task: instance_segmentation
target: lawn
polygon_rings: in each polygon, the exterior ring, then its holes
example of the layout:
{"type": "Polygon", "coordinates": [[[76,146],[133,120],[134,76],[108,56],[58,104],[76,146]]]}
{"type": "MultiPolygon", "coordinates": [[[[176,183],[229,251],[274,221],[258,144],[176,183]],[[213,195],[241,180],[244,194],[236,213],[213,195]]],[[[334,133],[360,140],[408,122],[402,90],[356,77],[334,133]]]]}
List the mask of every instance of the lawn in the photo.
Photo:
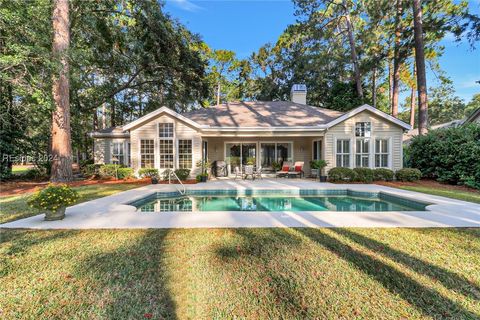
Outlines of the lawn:
{"type": "MultiPolygon", "coordinates": [[[[39,214],[38,210],[31,208],[27,205],[27,199],[33,193],[24,193],[20,195],[6,196],[0,197],[0,224],[3,223],[39,214]]],[[[78,191],[80,197],[79,201],[83,202],[110,195],[138,187],[144,184],[138,184],[126,183],[124,184],[104,184],[83,186],[72,188],[78,191]]]]}
{"type": "Polygon", "coordinates": [[[2,292],[0,299],[2,318],[146,319],[283,318],[293,319],[334,318],[393,319],[434,318],[479,319],[480,312],[480,229],[215,229],[47,231],[3,230],[0,247],[2,292]]]}

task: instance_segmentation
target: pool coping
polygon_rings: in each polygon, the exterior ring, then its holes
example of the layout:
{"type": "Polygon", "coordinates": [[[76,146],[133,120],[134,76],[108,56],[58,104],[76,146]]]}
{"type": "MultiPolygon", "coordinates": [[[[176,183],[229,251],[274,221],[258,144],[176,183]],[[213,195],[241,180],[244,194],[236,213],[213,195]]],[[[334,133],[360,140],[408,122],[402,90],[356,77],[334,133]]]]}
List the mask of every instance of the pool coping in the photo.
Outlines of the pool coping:
{"type": "Polygon", "coordinates": [[[137,212],[135,207],[127,204],[158,192],[176,192],[178,187],[171,185],[149,185],[83,203],[67,208],[65,220],[59,221],[43,221],[43,214],[2,224],[0,228],[64,229],[159,228],[207,228],[292,227],[456,227],[480,227],[480,205],[464,201],[372,184],[341,184],[321,183],[309,180],[271,179],[270,180],[246,181],[223,180],[185,186],[187,190],[232,190],[241,191],[250,190],[307,189],[315,190],[340,189],[356,192],[380,192],[418,202],[433,203],[426,207],[427,211],[350,212],[328,211],[308,211],[296,212],[278,211],[274,212],[258,211],[253,213],[238,211],[184,212],[167,212],[144,214],[137,212]]]}

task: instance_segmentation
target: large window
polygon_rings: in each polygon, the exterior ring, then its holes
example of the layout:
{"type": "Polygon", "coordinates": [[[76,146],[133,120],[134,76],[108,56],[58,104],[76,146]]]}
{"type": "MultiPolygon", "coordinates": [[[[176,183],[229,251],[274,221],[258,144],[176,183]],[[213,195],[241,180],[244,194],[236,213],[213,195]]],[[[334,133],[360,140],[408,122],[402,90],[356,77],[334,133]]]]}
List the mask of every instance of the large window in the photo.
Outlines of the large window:
{"type": "Polygon", "coordinates": [[[159,142],[159,167],[162,169],[170,169],[174,168],[174,164],[173,141],[172,139],[160,139],[159,142]]]}
{"type": "Polygon", "coordinates": [[[369,122],[356,122],[355,127],[355,133],[356,137],[370,137],[371,135],[371,123],[369,122]]]}
{"type": "Polygon", "coordinates": [[[260,165],[261,163],[262,168],[271,168],[274,161],[283,164],[284,161],[292,161],[292,143],[286,142],[281,143],[277,143],[271,142],[273,143],[260,143],[261,151],[261,160],[260,165]]]}
{"type": "Polygon", "coordinates": [[[337,140],[336,149],[336,166],[339,167],[350,167],[350,140],[348,139],[339,139],[337,140]]]}
{"type": "Polygon", "coordinates": [[[162,138],[173,138],[174,136],[174,124],[172,123],[159,123],[159,137],[162,138]]]}
{"type": "Polygon", "coordinates": [[[389,140],[387,139],[376,139],[375,142],[375,167],[388,167],[389,165],[389,140]]]}
{"type": "Polygon", "coordinates": [[[154,141],[153,139],[150,139],[146,140],[140,140],[140,150],[141,164],[141,168],[153,168],[154,166],[154,161],[155,157],[154,152],[154,141]]]}
{"type": "Polygon", "coordinates": [[[111,161],[112,163],[117,164],[124,164],[125,159],[124,152],[124,143],[122,142],[113,142],[112,144],[111,155],[112,153],[111,161]]]}
{"type": "Polygon", "coordinates": [[[191,169],[192,167],[192,140],[178,140],[178,150],[179,164],[179,168],[191,169]]]}
{"type": "Polygon", "coordinates": [[[356,142],[356,167],[369,167],[369,140],[367,139],[357,139],[356,142]]]}
{"type": "Polygon", "coordinates": [[[320,160],[322,157],[322,142],[319,140],[315,140],[317,141],[313,141],[313,150],[312,150],[313,155],[312,160],[320,160]]]}

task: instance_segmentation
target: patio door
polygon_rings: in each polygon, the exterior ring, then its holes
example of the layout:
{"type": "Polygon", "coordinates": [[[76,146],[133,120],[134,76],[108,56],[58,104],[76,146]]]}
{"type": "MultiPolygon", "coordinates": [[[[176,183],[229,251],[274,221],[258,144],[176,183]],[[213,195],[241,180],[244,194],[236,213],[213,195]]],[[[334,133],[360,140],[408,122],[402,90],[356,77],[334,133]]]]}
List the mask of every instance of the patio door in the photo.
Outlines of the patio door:
{"type": "Polygon", "coordinates": [[[260,142],[261,157],[260,162],[262,169],[273,171],[272,163],[276,162],[282,165],[284,161],[293,161],[292,151],[293,152],[293,142],[260,142]]]}
{"type": "Polygon", "coordinates": [[[257,147],[257,143],[253,142],[248,143],[226,143],[225,148],[225,158],[230,165],[230,170],[229,174],[234,173],[235,167],[239,167],[240,170],[242,170],[242,166],[247,164],[248,162],[252,162],[256,165],[257,147]]]}

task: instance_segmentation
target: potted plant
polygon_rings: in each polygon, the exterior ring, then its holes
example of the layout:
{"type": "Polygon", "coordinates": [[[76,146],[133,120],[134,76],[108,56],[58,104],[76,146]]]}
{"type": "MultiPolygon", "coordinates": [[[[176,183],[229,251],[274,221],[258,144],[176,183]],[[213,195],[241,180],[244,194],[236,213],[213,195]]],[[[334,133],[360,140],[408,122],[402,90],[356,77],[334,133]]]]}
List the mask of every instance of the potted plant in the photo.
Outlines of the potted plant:
{"type": "Polygon", "coordinates": [[[275,173],[281,169],[281,163],[276,161],[273,161],[271,165],[273,169],[275,172],[275,173]]]}
{"type": "Polygon", "coordinates": [[[203,159],[198,161],[197,161],[196,165],[201,168],[201,173],[195,177],[198,182],[206,182],[208,179],[208,170],[211,166],[211,162],[207,159],[203,159]]]}
{"type": "Polygon", "coordinates": [[[158,169],[152,168],[143,168],[138,171],[138,176],[139,174],[140,178],[150,178],[152,183],[153,184],[158,184],[159,178],[160,178],[159,175],[158,169]]]}
{"type": "Polygon", "coordinates": [[[314,160],[310,161],[311,171],[312,176],[316,177],[320,177],[319,178],[321,182],[326,182],[328,177],[321,175],[323,171],[323,170],[328,164],[329,163],[325,160],[321,159],[319,160],[314,160]]]}
{"type": "Polygon", "coordinates": [[[247,165],[255,165],[256,163],[256,158],[254,157],[247,157],[246,162],[247,165]]]}
{"type": "Polygon", "coordinates": [[[46,187],[29,198],[28,203],[30,206],[41,210],[46,210],[45,215],[45,220],[49,221],[62,220],[65,216],[66,207],[74,204],[78,199],[78,193],[65,184],[57,185],[50,184],[46,187]]]}

